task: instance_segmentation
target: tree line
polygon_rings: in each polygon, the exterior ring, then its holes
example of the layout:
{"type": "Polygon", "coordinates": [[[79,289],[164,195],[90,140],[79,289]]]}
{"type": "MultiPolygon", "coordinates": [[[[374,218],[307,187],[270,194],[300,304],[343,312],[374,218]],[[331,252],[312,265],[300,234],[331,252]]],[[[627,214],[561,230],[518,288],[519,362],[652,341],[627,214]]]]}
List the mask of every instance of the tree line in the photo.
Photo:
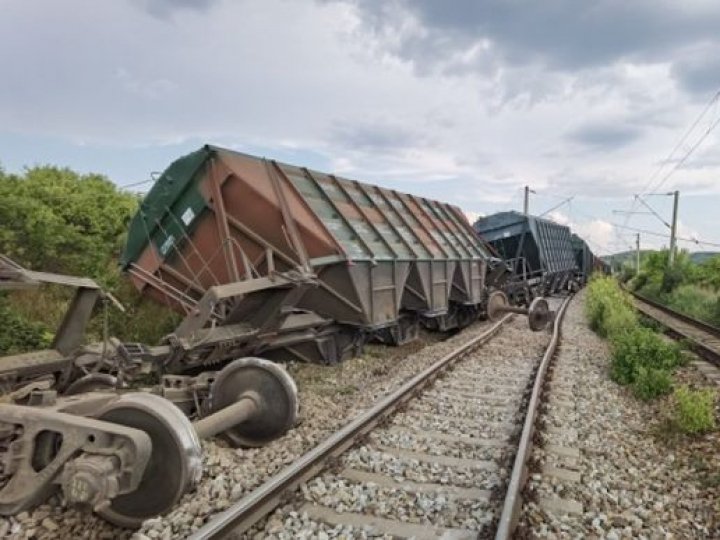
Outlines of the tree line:
{"type": "MultiPolygon", "coordinates": [[[[35,166],[15,175],[0,170],[0,251],[25,267],[36,270],[91,277],[120,300],[128,311],[124,314],[113,308],[107,308],[111,334],[127,341],[140,341],[152,344],[174,327],[177,317],[161,306],[144,301],[119,271],[118,259],[124,245],[129,222],[139,206],[140,196],[121,189],[103,175],[78,173],[69,169],[51,166],[35,166]]],[[[0,355],[41,348],[48,345],[67,305],[71,292],[55,286],[44,286],[38,291],[16,291],[0,295],[0,355]]],[[[103,317],[96,317],[89,329],[89,340],[101,339],[103,317]]]]}

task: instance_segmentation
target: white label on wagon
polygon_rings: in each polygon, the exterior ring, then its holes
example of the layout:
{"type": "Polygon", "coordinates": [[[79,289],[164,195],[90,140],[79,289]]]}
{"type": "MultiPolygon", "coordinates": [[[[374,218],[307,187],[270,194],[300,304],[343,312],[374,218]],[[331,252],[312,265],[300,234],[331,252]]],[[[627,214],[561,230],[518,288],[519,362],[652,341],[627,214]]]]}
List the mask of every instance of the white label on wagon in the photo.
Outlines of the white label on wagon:
{"type": "Polygon", "coordinates": [[[191,207],[188,207],[184,212],[181,217],[182,220],[185,225],[188,226],[194,218],[195,214],[191,207]]]}

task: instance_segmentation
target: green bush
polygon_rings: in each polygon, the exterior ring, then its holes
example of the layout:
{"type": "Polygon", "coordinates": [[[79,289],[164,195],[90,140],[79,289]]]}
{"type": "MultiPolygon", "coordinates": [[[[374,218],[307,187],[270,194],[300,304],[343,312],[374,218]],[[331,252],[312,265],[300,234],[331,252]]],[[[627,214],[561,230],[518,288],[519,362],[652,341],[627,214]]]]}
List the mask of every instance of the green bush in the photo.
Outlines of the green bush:
{"type": "Polygon", "coordinates": [[[720,326],[720,296],[714,303],[711,312],[710,320],[708,322],[717,326],[720,326]]]}
{"type": "Polygon", "coordinates": [[[52,336],[42,324],[31,322],[20,316],[8,306],[5,297],[0,297],[0,356],[5,355],[14,354],[31,350],[47,348],[49,346],[52,336]]]}
{"type": "Polygon", "coordinates": [[[638,398],[644,401],[649,401],[657,397],[671,393],[672,387],[672,379],[669,371],[662,369],[650,368],[641,366],[637,366],[635,370],[635,379],[632,384],[633,394],[638,398]]]}
{"type": "Polygon", "coordinates": [[[622,385],[631,385],[634,394],[637,398],[647,401],[670,392],[672,388],[671,371],[683,362],[680,346],[665,340],[651,327],[641,325],[637,313],[632,306],[627,295],[612,278],[600,277],[590,281],[587,296],[586,311],[590,325],[599,335],[606,337],[610,340],[612,352],[610,375],[613,380],[622,385]]]}
{"type": "Polygon", "coordinates": [[[627,283],[635,277],[637,272],[635,267],[631,264],[624,264],[621,269],[619,274],[619,278],[622,283],[627,283]]]}
{"type": "MultiPolygon", "coordinates": [[[[630,385],[635,396],[644,401],[672,392],[672,370],[688,361],[680,344],[668,342],[657,331],[657,324],[640,320],[628,296],[620,287],[615,279],[608,277],[596,277],[590,280],[587,291],[585,310],[590,327],[600,335],[609,339],[612,352],[610,375],[613,380],[623,385],[630,385]]],[[[643,253],[642,271],[632,278],[628,268],[623,268],[621,280],[628,282],[628,286],[646,296],[696,318],[720,325],[720,256],[710,259],[700,265],[693,263],[687,252],[679,252],[672,267],[668,267],[668,251],[643,253]]],[[[697,410],[688,409],[689,403],[686,399],[677,409],[686,408],[682,421],[692,428],[693,415],[700,416],[698,410],[703,405],[697,405],[697,410]]],[[[685,395],[681,392],[677,402],[681,403],[685,395]]]]}
{"type": "Polygon", "coordinates": [[[633,291],[637,291],[641,289],[647,285],[649,276],[645,273],[641,273],[630,280],[629,279],[628,285],[633,291]]]}
{"type": "Polygon", "coordinates": [[[613,336],[612,343],[611,378],[620,384],[631,384],[635,382],[638,372],[638,368],[649,368],[659,370],[671,371],[682,362],[680,348],[677,344],[668,342],[655,332],[647,328],[635,327],[629,331],[613,336]]]}
{"type": "Polygon", "coordinates": [[[663,292],[670,293],[676,289],[685,279],[685,270],[678,263],[673,266],[665,269],[662,276],[662,288],[663,292]]]}
{"type": "Polygon", "coordinates": [[[20,175],[0,173],[0,232],[0,251],[26,266],[47,271],[87,276],[103,282],[109,263],[121,250],[128,224],[138,205],[138,197],[122,191],[106,177],[94,174],[79,174],[68,169],[49,166],[37,166],[26,170],[20,175]]]}
{"type": "Polygon", "coordinates": [[[661,283],[653,281],[648,281],[642,288],[637,290],[638,293],[646,297],[661,303],[666,303],[667,299],[667,295],[662,289],[661,283]]]}
{"type": "Polygon", "coordinates": [[[698,265],[696,274],[696,279],[698,283],[715,291],[720,290],[720,255],[715,255],[698,265]]]}
{"type": "Polygon", "coordinates": [[[671,308],[686,314],[700,320],[710,320],[713,314],[714,303],[718,297],[711,291],[698,286],[690,284],[678,286],[667,298],[667,303],[671,308]]]}
{"type": "Polygon", "coordinates": [[[687,433],[694,434],[706,432],[715,428],[714,404],[715,400],[715,393],[712,389],[692,390],[686,386],[681,386],[674,391],[674,420],[680,429],[687,433]]]}
{"type": "Polygon", "coordinates": [[[602,327],[602,334],[607,337],[613,338],[618,335],[631,331],[638,326],[638,318],[635,311],[631,308],[625,305],[621,305],[613,309],[606,310],[604,316],[602,327]]]}
{"type": "Polygon", "coordinates": [[[590,327],[603,337],[610,337],[613,332],[625,331],[637,326],[637,318],[626,293],[621,290],[616,280],[607,276],[594,276],[589,283],[585,307],[590,327]]]}

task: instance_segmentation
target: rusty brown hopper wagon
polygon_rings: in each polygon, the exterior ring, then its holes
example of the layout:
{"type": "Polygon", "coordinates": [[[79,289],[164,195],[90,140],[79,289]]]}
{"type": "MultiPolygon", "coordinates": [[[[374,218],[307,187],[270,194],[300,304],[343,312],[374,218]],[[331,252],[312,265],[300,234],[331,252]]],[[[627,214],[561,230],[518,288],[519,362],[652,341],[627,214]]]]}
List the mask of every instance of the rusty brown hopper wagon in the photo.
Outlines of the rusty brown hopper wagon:
{"type": "Polygon", "coordinates": [[[414,338],[420,323],[439,331],[463,326],[481,315],[487,295],[484,281],[489,254],[460,210],[451,205],[315,171],[207,145],[171,164],[148,193],[131,225],[122,265],[142,293],[186,315],[172,338],[194,351],[191,358],[178,358],[187,367],[242,354],[257,354],[271,358],[333,363],[354,352],[369,338],[398,343],[414,338]],[[217,344],[203,353],[197,353],[199,343],[217,344]]]}

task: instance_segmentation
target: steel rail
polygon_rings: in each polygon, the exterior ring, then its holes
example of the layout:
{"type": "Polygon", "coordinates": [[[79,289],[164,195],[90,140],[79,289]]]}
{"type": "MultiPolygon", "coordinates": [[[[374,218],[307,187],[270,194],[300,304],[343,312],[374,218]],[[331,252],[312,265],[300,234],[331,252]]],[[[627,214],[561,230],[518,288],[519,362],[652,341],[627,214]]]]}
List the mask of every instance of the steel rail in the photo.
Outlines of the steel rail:
{"type": "Polygon", "coordinates": [[[304,454],[292,464],[278,473],[226,510],[216,516],[190,536],[190,540],[219,539],[232,534],[236,535],[246,531],[280,505],[286,495],[314,476],[324,468],[327,460],[340,455],[421,390],[435,380],[437,376],[470,352],[491,339],[513,315],[508,314],[484,332],[443,357],[402,385],[399,389],[383,398],[380,402],[354,419],[314,448],[304,454]]]}
{"type": "Polygon", "coordinates": [[[645,315],[655,320],[663,326],[671,337],[688,340],[694,352],[709,362],[720,367],[720,329],[709,324],[679,312],[636,293],[628,291],[634,297],[635,307],[645,315]],[[642,303],[662,313],[667,319],[660,318],[647,309],[643,309],[642,303]],[[682,323],[686,329],[672,323],[682,323]],[[688,331],[687,327],[691,329],[692,333],[688,331]]]}
{"type": "Polygon", "coordinates": [[[703,321],[694,318],[671,308],[658,302],[632,291],[628,291],[635,298],[649,305],[666,313],[674,318],[679,319],[720,339],[720,328],[714,326],[703,321]]]}
{"type": "Polygon", "coordinates": [[[532,391],[527,411],[504,502],[495,537],[496,540],[504,540],[512,538],[517,525],[522,502],[522,493],[528,476],[527,463],[531,453],[536,420],[541,402],[541,396],[546,373],[560,341],[562,319],[573,295],[569,295],[563,302],[554,320],[552,337],[536,373],[532,391]]]}

